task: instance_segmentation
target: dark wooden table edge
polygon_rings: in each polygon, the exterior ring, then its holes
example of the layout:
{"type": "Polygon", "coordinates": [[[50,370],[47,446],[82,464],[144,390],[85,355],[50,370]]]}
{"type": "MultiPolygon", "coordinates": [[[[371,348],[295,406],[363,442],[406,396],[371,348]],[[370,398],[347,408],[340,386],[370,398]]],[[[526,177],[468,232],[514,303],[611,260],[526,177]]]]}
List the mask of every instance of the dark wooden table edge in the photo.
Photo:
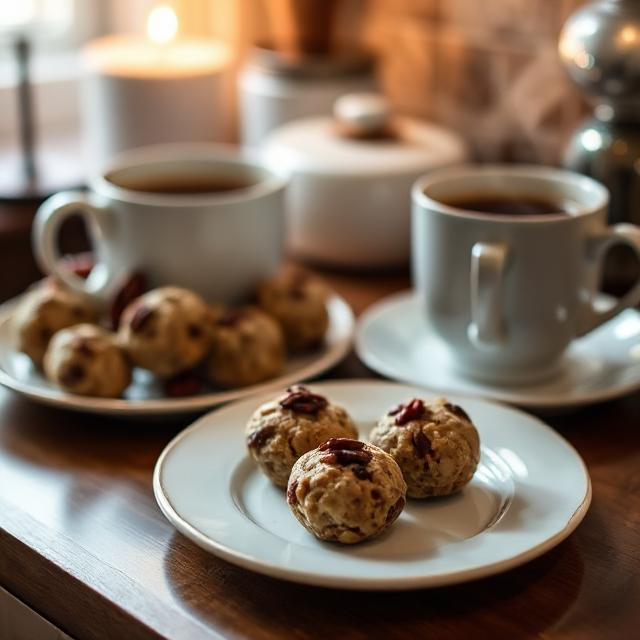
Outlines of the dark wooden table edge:
{"type": "MultiPolygon", "coordinates": [[[[59,532],[49,529],[47,538],[34,534],[30,539],[20,540],[8,529],[0,527],[0,584],[21,601],[74,638],[125,638],[129,640],[165,639],[173,636],[172,612],[163,602],[150,600],[148,594],[141,594],[136,605],[137,585],[120,571],[109,566],[109,575],[103,570],[94,575],[90,585],[86,580],[86,571],[94,557],[59,532]],[[70,551],[83,560],[84,578],[83,580],[57,560],[70,551]],[[104,586],[108,584],[113,588],[125,591],[129,597],[129,611],[123,609],[104,586]],[[63,545],[67,553],[54,553],[52,541],[58,546],[63,545]],[[73,616],[78,609],[82,609],[83,616],[73,616]],[[106,635],[96,634],[96,629],[103,629],[106,635]],[[31,589],[24,588],[26,584],[32,585],[31,589]],[[82,624],[91,619],[93,624],[82,624]]],[[[194,638],[223,638],[215,630],[193,621],[187,622],[183,615],[176,612],[174,620],[179,620],[179,631],[183,637],[186,631],[194,638]]],[[[16,523],[20,521],[22,532],[31,519],[15,507],[1,502],[0,509],[16,523]]],[[[30,530],[34,531],[43,525],[34,522],[30,530]]]]}

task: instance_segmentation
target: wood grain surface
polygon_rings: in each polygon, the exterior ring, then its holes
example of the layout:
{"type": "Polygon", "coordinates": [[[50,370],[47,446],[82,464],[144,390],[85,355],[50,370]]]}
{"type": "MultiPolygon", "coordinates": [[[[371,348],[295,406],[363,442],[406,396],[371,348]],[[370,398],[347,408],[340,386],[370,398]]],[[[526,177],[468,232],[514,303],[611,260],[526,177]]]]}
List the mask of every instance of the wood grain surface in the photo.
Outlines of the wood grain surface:
{"type": "MultiPolygon", "coordinates": [[[[583,455],[593,479],[593,504],[586,518],[571,537],[545,556],[500,576],[460,586],[403,593],[359,593],[300,586],[257,575],[210,556],[173,530],[155,505],[151,484],[154,462],[165,445],[189,420],[141,423],[71,413],[34,404],[0,388],[0,584],[74,638],[150,638],[203,639],[224,637],[269,639],[282,638],[594,638],[636,638],[640,624],[640,401],[639,395],[568,414],[544,417],[583,455]]],[[[375,300],[408,285],[407,275],[322,274],[359,312],[375,300]]],[[[326,377],[366,377],[370,374],[352,355],[326,377]]]]}

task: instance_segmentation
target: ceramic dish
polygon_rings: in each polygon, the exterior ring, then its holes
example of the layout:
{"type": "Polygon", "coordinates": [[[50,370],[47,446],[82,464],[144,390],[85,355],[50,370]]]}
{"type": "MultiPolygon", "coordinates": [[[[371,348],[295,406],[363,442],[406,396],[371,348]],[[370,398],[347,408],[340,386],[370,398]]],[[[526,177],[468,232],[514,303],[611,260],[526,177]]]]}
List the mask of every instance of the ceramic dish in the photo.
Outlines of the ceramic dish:
{"type": "MultiPolygon", "coordinates": [[[[397,522],[379,538],[353,547],[320,542],[299,525],[287,507],[284,492],[272,486],[246,455],[243,432],[245,423],[257,406],[274,394],[236,403],[207,414],[168,444],[156,465],[153,482],[156,499],[167,518],[179,531],[206,550],[233,563],[264,574],[301,583],[331,587],[374,590],[428,587],[464,582],[510,569],[544,553],[569,535],[584,517],[592,497],[588,473],[576,450],[540,420],[513,409],[473,399],[451,398],[469,412],[479,431],[482,444],[481,462],[472,482],[456,496],[428,501],[410,500],[397,522]]],[[[418,388],[378,381],[344,381],[315,384],[312,389],[345,406],[358,424],[361,437],[366,437],[378,416],[402,399],[426,393],[418,388]]]]}
{"type": "Polygon", "coordinates": [[[37,402],[73,410],[130,417],[150,417],[201,412],[213,406],[272,389],[283,388],[295,382],[314,377],[340,362],[350,350],[354,327],[353,314],[348,304],[339,296],[333,295],[328,302],[330,324],[323,347],[308,354],[288,358],[284,374],[266,382],[248,387],[207,393],[181,398],[171,398],[163,397],[160,386],[142,370],[134,370],[134,382],[127,390],[123,399],[107,399],[81,396],[66,393],[47,380],[35,369],[27,356],[16,351],[13,343],[10,328],[11,311],[17,303],[17,299],[0,306],[0,383],[37,402]]]}
{"type": "Polygon", "coordinates": [[[447,352],[430,330],[417,298],[412,292],[404,292],[387,298],[369,308],[359,321],[356,336],[356,350],[361,360],[371,369],[389,378],[426,387],[440,393],[461,394],[486,398],[534,409],[566,409],[608,400],[632,392],[640,387],[640,313],[629,308],[599,328],[572,343],[566,354],[561,368],[557,375],[539,383],[516,386],[500,386],[461,377],[451,366],[447,352]]]}

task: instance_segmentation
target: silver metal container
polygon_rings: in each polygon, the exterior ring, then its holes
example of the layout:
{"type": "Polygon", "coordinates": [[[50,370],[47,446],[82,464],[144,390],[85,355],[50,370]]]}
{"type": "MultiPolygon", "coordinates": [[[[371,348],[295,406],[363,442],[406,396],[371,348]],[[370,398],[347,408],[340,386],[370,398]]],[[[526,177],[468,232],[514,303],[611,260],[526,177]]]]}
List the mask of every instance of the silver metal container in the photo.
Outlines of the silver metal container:
{"type": "MultiPolygon", "coordinates": [[[[607,186],[611,194],[610,223],[629,222],[640,225],[640,2],[636,0],[600,0],[588,4],[571,15],[562,29],[559,45],[561,59],[570,77],[594,105],[594,117],[589,119],[576,129],[566,149],[563,164],[568,168],[592,176],[607,186]]],[[[615,246],[605,266],[604,280],[605,288],[618,294],[637,278],[639,269],[637,260],[624,246],[615,246]]]]}
{"type": "Polygon", "coordinates": [[[601,119],[618,119],[640,121],[640,3],[636,0],[600,0],[588,4],[571,15],[563,27],[559,44],[561,59],[570,77],[596,104],[596,115],[601,119]]]}

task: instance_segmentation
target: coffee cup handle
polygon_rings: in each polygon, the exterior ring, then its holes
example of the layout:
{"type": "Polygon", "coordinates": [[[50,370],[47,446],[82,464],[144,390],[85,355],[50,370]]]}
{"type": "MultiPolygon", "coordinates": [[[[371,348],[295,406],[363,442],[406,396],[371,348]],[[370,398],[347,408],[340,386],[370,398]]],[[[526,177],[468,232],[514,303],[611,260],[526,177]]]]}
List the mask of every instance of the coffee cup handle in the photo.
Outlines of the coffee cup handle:
{"type": "MultiPolygon", "coordinates": [[[[611,246],[622,243],[630,246],[640,261],[640,227],[623,223],[605,229],[603,233],[589,239],[587,245],[587,258],[598,263],[600,272],[607,251],[611,246]]],[[[625,309],[637,305],[640,301],[640,278],[631,289],[612,306],[603,310],[597,308],[592,298],[585,307],[579,322],[578,331],[579,336],[585,335],[611,319],[625,309]]]]}
{"type": "Polygon", "coordinates": [[[471,296],[470,304],[471,318],[467,333],[471,342],[478,347],[491,347],[499,345],[506,339],[506,330],[503,317],[503,282],[509,254],[508,246],[504,243],[492,243],[478,242],[473,245],[471,252],[470,290],[471,296]]]}
{"type": "Polygon", "coordinates": [[[101,296],[114,278],[106,260],[104,236],[106,223],[103,214],[107,210],[89,194],[81,192],[61,192],[47,199],[39,208],[35,217],[32,229],[32,246],[37,262],[43,271],[56,277],[74,291],[91,296],[101,296]],[[62,265],[58,239],[61,226],[65,220],[73,215],[78,215],[84,218],[96,261],[88,277],[83,279],[62,265]]]}

